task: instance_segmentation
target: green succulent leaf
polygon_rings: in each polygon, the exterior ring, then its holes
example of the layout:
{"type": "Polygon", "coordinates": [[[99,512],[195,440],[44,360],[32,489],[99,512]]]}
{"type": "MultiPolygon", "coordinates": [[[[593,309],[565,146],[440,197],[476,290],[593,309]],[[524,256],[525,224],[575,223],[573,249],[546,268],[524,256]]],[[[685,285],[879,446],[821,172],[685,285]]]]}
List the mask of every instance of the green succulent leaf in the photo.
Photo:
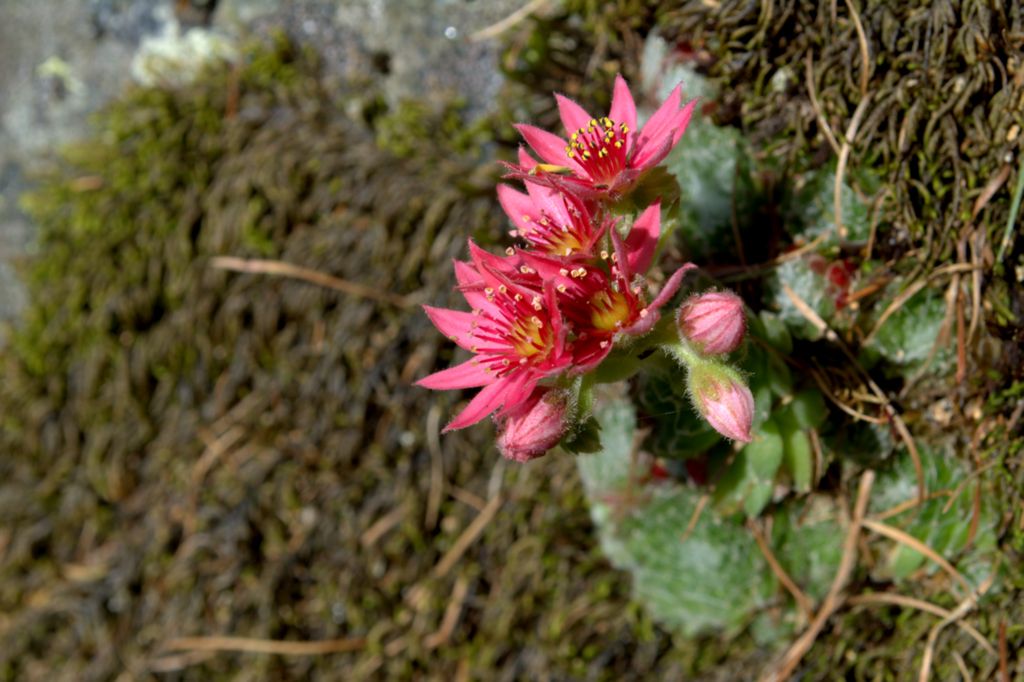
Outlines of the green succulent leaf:
{"type": "Polygon", "coordinates": [[[783,442],[784,451],[782,468],[790,477],[795,488],[801,492],[809,492],[811,488],[814,466],[814,458],[809,437],[796,417],[795,418],[791,403],[777,413],[774,418],[779,425],[780,432],[783,442]]]}
{"type": "Polygon", "coordinates": [[[821,393],[817,389],[805,388],[798,392],[787,406],[800,429],[818,428],[824,422],[828,415],[828,410],[821,393]]]}
{"type": "Polygon", "coordinates": [[[940,373],[949,370],[953,356],[948,344],[937,344],[945,317],[945,305],[940,295],[934,291],[924,290],[914,295],[892,314],[865,345],[866,352],[883,358],[903,373],[916,370],[932,355],[933,370],[940,373]]]}
{"type": "Polygon", "coordinates": [[[734,252],[736,245],[733,230],[734,222],[749,212],[758,193],[752,172],[753,162],[750,150],[740,131],[734,128],[718,127],[702,117],[695,116],[681,141],[665,160],[665,166],[678,182],[680,191],[679,220],[678,231],[691,256],[696,259],[706,259],[717,253],[734,252]]]}
{"type": "MultiPolygon", "coordinates": [[[[835,223],[834,193],[835,189],[835,163],[802,177],[803,185],[789,197],[784,208],[787,223],[794,235],[803,235],[808,241],[824,234],[831,234],[831,243],[835,243],[838,236],[835,223]]],[[[844,241],[867,241],[870,229],[870,208],[844,180],[840,189],[840,210],[842,226],[845,231],[844,241]]],[[[858,185],[871,184],[867,178],[858,178],[858,185]]]]}
{"type": "MultiPolygon", "coordinates": [[[[993,562],[997,552],[997,516],[989,495],[977,488],[981,482],[962,484],[969,479],[970,472],[961,460],[946,452],[919,446],[927,490],[934,495],[924,503],[885,521],[890,525],[902,529],[953,563],[975,588],[993,569],[993,562]],[[977,513],[976,529],[971,539],[971,528],[977,513]]],[[[916,498],[917,492],[917,475],[910,455],[902,452],[891,468],[879,476],[874,488],[871,503],[872,509],[882,511],[916,498]]],[[[937,568],[920,553],[899,543],[893,543],[874,573],[877,579],[904,580],[923,567],[931,572],[937,568]]]]}
{"type": "Polygon", "coordinates": [[[775,476],[783,461],[784,442],[777,423],[771,418],[766,420],[755,434],[752,442],[741,449],[715,486],[714,499],[716,508],[723,514],[734,514],[742,508],[749,517],[758,515],[771,499],[775,476]]]}
{"type": "Polygon", "coordinates": [[[635,505],[624,510],[608,500],[628,498],[632,440],[635,429],[635,416],[629,403],[612,402],[597,412],[607,434],[605,446],[599,453],[582,456],[576,460],[591,501],[592,514],[599,531],[602,548],[615,566],[632,574],[635,596],[664,625],[690,636],[709,631],[737,632],[777,593],[777,583],[748,531],[741,524],[704,508],[692,529],[687,532],[702,493],[679,485],[646,487],[635,505]]]}
{"type": "Polygon", "coordinates": [[[817,602],[825,596],[837,571],[842,556],[842,544],[845,533],[835,520],[839,516],[834,500],[825,496],[813,496],[805,502],[792,502],[773,512],[772,546],[775,556],[786,572],[807,595],[817,602]]]}

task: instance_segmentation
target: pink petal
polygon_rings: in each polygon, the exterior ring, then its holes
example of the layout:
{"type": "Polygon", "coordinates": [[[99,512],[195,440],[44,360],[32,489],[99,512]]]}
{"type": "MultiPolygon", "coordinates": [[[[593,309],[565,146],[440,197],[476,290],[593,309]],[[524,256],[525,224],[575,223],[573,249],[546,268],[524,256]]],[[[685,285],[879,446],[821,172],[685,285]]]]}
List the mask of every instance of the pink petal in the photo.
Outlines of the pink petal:
{"type": "Polygon", "coordinates": [[[589,113],[578,104],[572,100],[566,97],[556,93],[555,96],[558,106],[562,122],[567,134],[569,135],[578,130],[586,127],[593,118],[589,113]]]}
{"type": "MultiPolygon", "coordinates": [[[[493,273],[501,273],[505,275],[516,274],[521,259],[518,255],[510,256],[499,256],[491,253],[478,246],[470,239],[468,243],[471,258],[484,283],[489,286],[497,286],[493,280],[493,273]]],[[[507,283],[503,281],[498,283],[507,283]]]]}
{"type": "Polygon", "coordinates": [[[692,263],[686,263],[675,271],[671,277],[666,282],[656,297],[651,302],[648,307],[652,309],[657,309],[664,305],[677,292],[686,273],[691,270],[696,269],[696,265],[692,263]]]}
{"type": "Polygon", "coordinates": [[[558,166],[566,166],[571,164],[575,168],[579,167],[568,157],[565,149],[567,145],[566,141],[555,135],[536,127],[526,124],[516,124],[516,128],[523,136],[527,142],[543,160],[550,164],[558,166]]]}
{"type": "Polygon", "coordinates": [[[699,100],[695,98],[685,105],[681,112],[679,112],[675,122],[675,131],[673,134],[673,145],[678,143],[688,126],[695,108],[699,100]]]}
{"type": "Polygon", "coordinates": [[[672,122],[671,136],[666,136],[660,146],[645,147],[642,152],[637,154],[632,162],[635,167],[647,169],[657,165],[664,159],[681,138],[689,123],[698,100],[694,99],[677,113],[672,122]]]}
{"type": "Polygon", "coordinates": [[[556,357],[561,355],[564,351],[567,332],[562,315],[557,299],[555,285],[553,279],[546,279],[544,285],[544,291],[545,303],[552,327],[552,330],[555,337],[554,353],[556,357]]]}
{"type": "Polygon", "coordinates": [[[447,369],[432,374],[417,381],[416,385],[435,390],[447,390],[468,388],[484,386],[495,381],[495,376],[487,371],[475,358],[447,369]]]}
{"type": "Polygon", "coordinates": [[[622,333],[634,335],[644,334],[651,329],[661,316],[659,310],[678,290],[684,276],[689,270],[697,268],[693,263],[687,263],[678,269],[666,282],[658,294],[646,307],[647,313],[629,328],[622,330],[622,333]]]}
{"type": "Polygon", "coordinates": [[[617,229],[611,229],[609,233],[612,243],[617,265],[615,266],[618,271],[617,276],[628,284],[631,282],[633,273],[631,265],[625,245],[617,229]]]}
{"type": "Polygon", "coordinates": [[[587,216],[586,210],[580,201],[571,195],[552,187],[527,181],[525,185],[530,198],[535,206],[547,213],[549,218],[553,220],[559,225],[570,225],[576,223],[578,219],[571,214],[570,204],[574,204],[576,209],[587,216]]]}
{"type": "Polygon", "coordinates": [[[539,220],[540,216],[530,196],[515,190],[510,186],[502,184],[497,187],[498,200],[500,204],[515,226],[521,230],[527,230],[532,227],[531,223],[539,220]]]}
{"type": "Polygon", "coordinates": [[[609,117],[617,123],[625,123],[628,127],[631,134],[635,134],[637,127],[636,117],[637,118],[635,103],[628,85],[625,80],[621,75],[617,75],[614,87],[610,112],[609,117]]]}
{"type": "Polygon", "coordinates": [[[474,344],[472,334],[473,324],[478,319],[473,314],[466,312],[440,308],[424,305],[423,309],[439,331],[463,348],[470,349],[474,344]]]}
{"type": "Polygon", "coordinates": [[[518,152],[518,159],[520,167],[524,170],[528,171],[537,165],[538,165],[538,161],[529,154],[524,147],[520,146],[518,152]]]}
{"type": "Polygon", "coordinates": [[[613,347],[612,337],[603,335],[591,335],[582,341],[578,340],[573,344],[574,353],[572,374],[584,374],[597,367],[611,351],[613,347]]]}
{"type": "Polygon", "coordinates": [[[648,207],[634,223],[625,242],[629,267],[633,273],[646,273],[652,261],[660,233],[660,199],[648,207]]]}
{"type": "Polygon", "coordinates": [[[472,309],[484,311],[492,315],[500,313],[500,309],[488,299],[483,290],[486,285],[482,277],[472,265],[459,261],[454,261],[455,273],[461,292],[472,309]]]}
{"type": "Polygon", "coordinates": [[[464,428],[480,421],[499,408],[505,399],[508,380],[497,381],[485,386],[453,420],[443,429],[444,433],[464,428]]]}
{"type": "Polygon", "coordinates": [[[639,133],[633,149],[632,166],[637,167],[649,168],[658,162],[651,162],[655,155],[663,153],[667,155],[668,150],[677,142],[681,134],[677,137],[675,132],[681,125],[684,129],[689,120],[695,100],[688,105],[690,112],[684,115],[679,110],[681,99],[681,86],[677,85],[666,100],[648,120],[639,133]]]}
{"type": "Polygon", "coordinates": [[[504,403],[496,416],[501,417],[520,407],[529,400],[533,391],[537,384],[537,377],[525,372],[510,376],[506,380],[505,386],[504,403]]]}

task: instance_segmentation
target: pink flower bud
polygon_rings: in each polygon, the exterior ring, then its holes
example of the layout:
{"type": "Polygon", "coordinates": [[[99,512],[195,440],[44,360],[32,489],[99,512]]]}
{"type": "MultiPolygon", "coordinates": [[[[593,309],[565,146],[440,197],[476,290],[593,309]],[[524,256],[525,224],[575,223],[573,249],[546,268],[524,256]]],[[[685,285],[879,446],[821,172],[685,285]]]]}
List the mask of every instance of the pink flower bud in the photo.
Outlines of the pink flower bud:
{"type": "Polygon", "coordinates": [[[743,442],[751,442],[751,430],[754,413],[754,403],[752,393],[736,372],[730,368],[716,363],[708,362],[691,368],[689,379],[690,389],[697,409],[705,420],[717,431],[728,438],[743,442]]]}
{"type": "Polygon", "coordinates": [[[564,393],[546,388],[537,388],[528,400],[500,421],[497,442],[498,448],[504,457],[520,462],[525,462],[542,456],[559,442],[567,427],[567,400],[564,393]]]}
{"type": "Polygon", "coordinates": [[[708,355],[716,355],[729,353],[737,349],[746,333],[746,320],[742,298],[729,291],[704,293],[690,298],[680,307],[677,317],[677,325],[683,339],[690,342],[701,352],[708,355]]]}

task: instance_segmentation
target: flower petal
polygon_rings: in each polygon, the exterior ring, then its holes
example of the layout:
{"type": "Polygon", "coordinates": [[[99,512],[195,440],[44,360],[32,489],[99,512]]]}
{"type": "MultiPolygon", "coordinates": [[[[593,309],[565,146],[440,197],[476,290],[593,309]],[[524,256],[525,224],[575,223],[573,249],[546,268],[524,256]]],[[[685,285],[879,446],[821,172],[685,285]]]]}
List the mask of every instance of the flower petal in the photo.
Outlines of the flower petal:
{"type": "Polygon", "coordinates": [[[423,309],[440,332],[452,340],[462,348],[469,349],[474,345],[472,330],[477,319],[472,313],[423,305],[423,309]]]}
{"type": "Polygon", "coordinates": [[[571,165],[578,169],[578,165],[568,157],[565,149],[567,145],[566,141],[551,133],[527,124],[516,124],[515,126],[527,142],[542,159],[551,165],[562,166],[571,165]]]}
{"type": "Polygon", "coordinates": [[[626,247],[617,229],[610,229],[609,233],[612,243],[616,259],[616,265],[613,266],[613,270],[618,278],[625,281],[628,286],[631,282],[634,273],[632,268],[626,247]]]}
{"type": "Polygon", "coordinates": [[[497,381],[485,386],[453,420],[443,429],[443,433],[464,428],[482,420],[501,406],[505,399],[508,381],[506,379],[497,381]]]}
{"type": "Polygon", "coordinates": [[[471,308],[483,311],[491,315],[500,314],[500,309],[489,300],[484,292],[485,284],[484,279],[471,264],[459,261],[454,261],[455,273],[459,289],[471,308]]]}
{"type": "Polygon", "coordinates": [[[616,75],[609,117],[617,123],[624,123],[630,130],[630,134],[634,134],[637,129],[637,114],[633,97],[627,83],[621,75],[616,75]]]}
{"type": "MultiPolygon", "coordinates": [[[[648,169],[661,162],[681,138],[688,125],[697,102],[695,98],[681,110],[667,111],[665,106],[674,100],[677,108],[679,97],[670,97],[644,127],[635,147],[635,153],[630,163],[634,168],[648,169]]],[[[673,91],[674,95],[680,91],[678,87],[673,91]]]]}
{"type": "Polygon", "coordinates": [[[660,233],[660,199],[648,207],[634,223],[625,242],[628,265],[633,273],[646,273],[652,261],[660,233]]]}
{"type": "Polygon", "coordinates": [[[595,368],[606,358],[613,348],[613,339],[611,335],[604,335],[590,334],[584,339],[575,341],[573,345],[574,356],[572,370],[572,374],[584,374],[595,368]]]}
{"type": "Polygon", "coordinates": [[[678,290],[685,274],[690,270],[697,268],[693,263],[687,263],[681,267],[667,280],[658,294],[645,308],[647,312],[635,323],[627,329],[622,330],[622,334],[638,335],[647,333],[660,318],[659,310],[678,290]]]}
{"type": "Polygon", "coordinates": [[[416,385],[435,390],[447,390],[469,388],[484,386],[496,380],[494,374],[486,371],[485,367],[479,363],[476,359],[472,359],[455,366],[431,374],[417,381],[416,385]]]}
{"type": "Polygon", "coordinates": [[[524,147],[520,146],[518,152],[518,159],[520,167],[524,170],[528,171],[538,165],[538,161],[529,154],[524,147]]]}
{"type": "Polygon", "coordinates": [[[678,143],[688,126],[699,100],[695,98],[685,105],[676,118],[673,136],[673,145],[678,143]]]}
{"type": "Polygon", "coordinates": [[[673,127],[673,122],[679,110],[681,99],[681,85],[677,85],[666,99],[644,124],[638,136],[637,146],[659,146],[663,138],[670,138],[670,134],[673,127]]]}
{"type": "Polygon", "coordinates": [[[519,230],[528,232],[532,227],[531,223],[539,221],[540,216],[535,204],[528,195],[517,191],[508,185],[500,184],[497,188],[498,199],[502,207],[513,223],[519,230]]]}
{"type": "Polygon", "coordinates": [[[677,292],[686,273],[697,268],[696,264],[690,263],[686,263],[675,271],[671,277],[666,281],[657,295],[651,302],[648,307],[652,309],[656,309],[662,307],[677,292]]]}
{"type": "Polygon", "coordinates": [[[568,136],[581,128],[585,128],[593,118],[589,113],[578,104],[572,100],[560,94],[555,93],[555,97],[557,102],[562,123],[568,136]]]}
{"type": "Polygon", "coordinates": [[[524,403],[528,402],[537,384],[537,377],[527,372],[523,372],[508,376],[505,385],[504,402],[496,417],[506,416],[509,412],[522,407],[524,403]]]}

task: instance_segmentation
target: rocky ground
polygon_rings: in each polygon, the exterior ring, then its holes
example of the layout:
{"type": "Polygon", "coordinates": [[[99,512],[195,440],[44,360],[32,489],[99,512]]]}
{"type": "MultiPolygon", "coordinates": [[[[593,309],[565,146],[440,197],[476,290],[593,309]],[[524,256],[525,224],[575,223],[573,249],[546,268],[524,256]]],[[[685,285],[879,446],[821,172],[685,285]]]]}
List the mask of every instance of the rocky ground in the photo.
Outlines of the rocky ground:
{"type": "Polygon", "coordinates": [[[146,56],[158,53],[187,59],[219,48],[229,49],[246,35],[284,31],[301,43],[315,47],[328,67],[340,76],[374,73],[391,102],[407,97],[434,98],[460,93],[477,113],[486,109],[500,86],[494,41],[471,41],[473,33],[490,26],[525,4],[524,0],[498,0],[486,2],[415,0],[348,0],[339,3],[328,0],[83,0],[0,0],[0,320],[7,319],[24,304],[24,294],[12,267],[20,256],[31,250],[33,227],[18,206],[18,198],[31,182],[25,177],[51,157],[54,150],[88,131],[90,113],[131,84],[152,79],[146,68],[146,56]]]}

